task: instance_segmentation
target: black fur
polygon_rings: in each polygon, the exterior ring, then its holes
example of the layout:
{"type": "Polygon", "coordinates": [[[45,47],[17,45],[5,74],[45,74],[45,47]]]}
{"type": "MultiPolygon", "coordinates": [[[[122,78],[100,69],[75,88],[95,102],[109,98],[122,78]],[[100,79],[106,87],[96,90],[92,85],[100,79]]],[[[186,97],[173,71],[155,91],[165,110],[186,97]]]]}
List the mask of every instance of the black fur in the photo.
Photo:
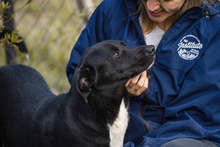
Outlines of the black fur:
{"type": "Polygon", "coordinates": [[[75,72],[71,88],[68,93],[56,96],[51,92],[41,74],[34,69],[23,65],[15,65],[5,66],[0,68],[0,131],[4,147],[93,147],[109,147],[110,139],[107,124],[113,124],[118,114],[120,105],[123,99],[128,108],[128,93],[125,87],[127,80],[145,70],[153,63],[155,51],[153,46],[143,46],[132,49],[125,46],[122,42],[114,41],[104,41],[89,48],[85,51],[79,64],[75,72]]]}

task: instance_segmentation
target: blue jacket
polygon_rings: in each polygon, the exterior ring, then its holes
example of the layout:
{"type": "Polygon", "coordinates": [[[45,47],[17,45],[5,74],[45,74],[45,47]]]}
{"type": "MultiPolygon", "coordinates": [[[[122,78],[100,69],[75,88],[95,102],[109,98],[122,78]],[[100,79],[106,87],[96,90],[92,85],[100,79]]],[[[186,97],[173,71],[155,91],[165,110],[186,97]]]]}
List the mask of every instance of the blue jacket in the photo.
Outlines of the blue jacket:
{"type": "MultiPolygon", "coordinates": [[[[164,36],[157,49],[156,59],[152,70],[149,90],[147,107],[144,112],[142,119],[137,115],[142,104],[143,98],[143,94],[138,97],[134,97],[130,98],[130,108],[131,116],[128,128],[125,137],[125,147],[144,146],[160,146],[170,140],[178,138],[206,138],[220,147],[220,2],[212,6],[207,6],[195,7],[189,10],[173,24],[164,36]],[[147,134],[144,123],[143,118],[148,120],[150,125],[150,130],[147,134]]],[[[97,8],[91,17],[86,27],[82,32],[71,53],[71,57],[67,66],[67,73],[70,84],[75,70],[79,62],[83,51],[90,46],[98,42],[109,39],[112,40],[122,40],[128,46],[132,47],[147,44],[144,40],[140,25],[138,20],[137,7],[137,0],[104,0],[97,8]]]]}

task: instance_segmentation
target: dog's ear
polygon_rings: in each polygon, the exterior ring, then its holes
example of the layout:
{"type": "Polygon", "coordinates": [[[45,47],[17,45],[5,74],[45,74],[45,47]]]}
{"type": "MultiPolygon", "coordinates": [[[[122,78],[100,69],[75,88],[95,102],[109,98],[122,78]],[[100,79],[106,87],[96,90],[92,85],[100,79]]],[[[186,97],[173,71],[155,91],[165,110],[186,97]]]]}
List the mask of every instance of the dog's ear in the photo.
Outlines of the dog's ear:
{"type": "Polygon", "coordinates": [[[92,89],[91,90],[92,84],[93,86],[95,72],[93,68],[91,67],[87,67],[83,68],[84,67],[80,68],[77,81],[77,88],[78,92],[82,95],[86,103],[88,103],[88,99],[87,99],[92,89]]]}

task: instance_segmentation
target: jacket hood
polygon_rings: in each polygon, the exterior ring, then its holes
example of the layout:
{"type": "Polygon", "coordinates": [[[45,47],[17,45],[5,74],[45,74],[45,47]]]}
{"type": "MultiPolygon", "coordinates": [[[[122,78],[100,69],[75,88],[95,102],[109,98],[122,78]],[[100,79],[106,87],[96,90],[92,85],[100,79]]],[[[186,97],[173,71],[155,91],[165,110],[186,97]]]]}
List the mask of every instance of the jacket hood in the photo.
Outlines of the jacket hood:
{"type": "Polygon", "coordinates": [[[219,14],[220,12],[220,2],[217,2],[219,3],[215,3],[214,5],[205,5],[207,6],[210,13],[210,15],[212,15],[219,14]]]}
{"type": "Polygon", "coordinates": [[[220,2],[219,0],[203,0],[203,2],[201,3],[209,5],[213,5],[219,2],[220,2]]]}

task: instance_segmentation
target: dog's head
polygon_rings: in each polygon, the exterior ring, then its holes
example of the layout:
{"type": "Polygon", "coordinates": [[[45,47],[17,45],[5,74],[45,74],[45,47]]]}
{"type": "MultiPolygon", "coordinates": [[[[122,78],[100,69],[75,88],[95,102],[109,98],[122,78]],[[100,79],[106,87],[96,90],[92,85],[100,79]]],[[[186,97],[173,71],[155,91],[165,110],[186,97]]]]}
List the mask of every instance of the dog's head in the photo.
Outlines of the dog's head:
{"type": "Polygon", "coordinates": [[[117,41],[112,41],[108,41],[104,41],[96,44],[86,49],[76,70],[75,77],[76,82],[77,80],[77,88],[79,92],[84,98],[87,103],[87,98],[93,88],[98,91],[105,91],[109,92],[118,91],[118,87],[124,87],[127,81],[131,78],[150,68],[153,64],[155,56],[155,50],[154,46],[147,46],[145,45],[133,48],[127,47],[123,42],[117,41]],[[109,89],[108,85],[114,86],[114,90],[109,89]]]}

